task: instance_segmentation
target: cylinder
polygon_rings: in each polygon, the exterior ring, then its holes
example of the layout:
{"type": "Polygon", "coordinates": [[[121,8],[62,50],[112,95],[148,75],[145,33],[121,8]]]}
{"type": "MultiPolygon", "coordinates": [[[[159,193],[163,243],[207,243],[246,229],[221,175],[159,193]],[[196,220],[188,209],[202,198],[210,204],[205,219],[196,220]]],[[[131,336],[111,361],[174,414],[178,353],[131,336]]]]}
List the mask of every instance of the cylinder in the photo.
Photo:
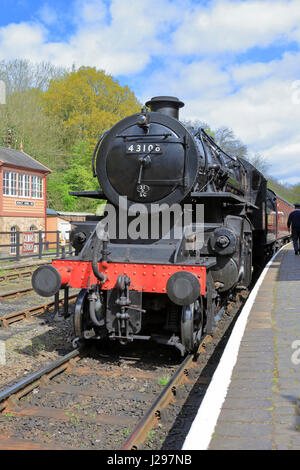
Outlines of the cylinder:
{"type": "Polygon", "coordinates": [[[179,100],[178,98],[170,96],[159,96],[151,98],[151,100],[146,102],[146,106],[150,107],[151,111],[156,112],[162,113],[178,120],[179,118],[179,108],[183,107],[184,103],[179,100]]]}

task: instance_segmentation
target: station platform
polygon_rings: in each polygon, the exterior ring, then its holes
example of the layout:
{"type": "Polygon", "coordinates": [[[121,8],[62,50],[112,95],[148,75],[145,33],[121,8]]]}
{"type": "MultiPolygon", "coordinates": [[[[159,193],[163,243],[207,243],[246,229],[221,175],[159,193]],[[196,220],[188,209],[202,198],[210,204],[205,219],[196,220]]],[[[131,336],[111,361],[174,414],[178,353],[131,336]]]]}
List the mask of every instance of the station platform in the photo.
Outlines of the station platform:
{"type": "Polygon", "coordinates": [[[300,450],[300,256],[295,256],[292,243],[282,248],[268,264],[250,295],[237,321],[220,362],[183,446],[183,450],[300,450]]]}

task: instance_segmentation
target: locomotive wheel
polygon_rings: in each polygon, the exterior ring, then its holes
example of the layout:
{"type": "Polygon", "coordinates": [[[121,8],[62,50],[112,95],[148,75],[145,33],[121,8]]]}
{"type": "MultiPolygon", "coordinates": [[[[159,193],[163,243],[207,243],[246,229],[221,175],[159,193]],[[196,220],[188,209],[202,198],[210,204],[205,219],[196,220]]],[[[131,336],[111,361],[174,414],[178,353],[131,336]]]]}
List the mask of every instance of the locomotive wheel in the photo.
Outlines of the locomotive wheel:
{"type": "Polygon", "coordinates": [[[84,330],[84,314],[88,312],[88,303],[87,296],[88,292],[87,289],[82,289],[79,293],[79,294],[76,300],[74,316],[73,324],[76,337],[80,337],[82,334],[84,330]]]}
{"type": "Polygon", "coordinates": [[[182,306],[181,329],[181,341],[187,352],[194,352],[197,348],[199,346],[203,331],[203,315],[200,303],[198,300],[194,303],[189,305],[182,306]]]}

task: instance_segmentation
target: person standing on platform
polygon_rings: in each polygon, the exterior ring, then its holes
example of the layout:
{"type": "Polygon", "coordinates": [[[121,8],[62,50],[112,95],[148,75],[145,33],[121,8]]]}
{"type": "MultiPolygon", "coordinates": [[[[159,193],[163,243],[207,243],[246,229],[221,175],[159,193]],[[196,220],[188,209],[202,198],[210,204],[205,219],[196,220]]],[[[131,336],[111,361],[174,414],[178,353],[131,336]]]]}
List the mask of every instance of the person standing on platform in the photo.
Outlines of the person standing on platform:
{"type": "Polygon", "coordinates": [[[292,229],[291,234],[292,232],[292,239],[294,247],[295,255],[296,255],[300,254],[300,203],[296,203],[295,205],[294,203],[295,210],[290,213],[288,219],[287,225],[289,230],[292,229]]]}

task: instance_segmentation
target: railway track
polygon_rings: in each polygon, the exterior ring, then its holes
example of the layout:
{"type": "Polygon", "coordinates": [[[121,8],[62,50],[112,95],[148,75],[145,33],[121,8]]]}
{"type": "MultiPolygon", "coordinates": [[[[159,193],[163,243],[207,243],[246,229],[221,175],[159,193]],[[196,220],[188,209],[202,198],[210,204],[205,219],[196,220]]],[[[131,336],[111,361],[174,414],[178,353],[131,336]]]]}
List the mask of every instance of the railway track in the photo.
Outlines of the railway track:
{"type": "MultiPolygon", "coordinates": [[[[11,324],[25,319],[30,320],[33,316],[45,313],[46,311],[55,306],[55,301],[51,301],[37,306],[27,308],[20,311],[11,313],[0,317],[0,327],[7,327],[11,324]]],[[[73,294],[69,296],[69,302],[76,300],[78,294],[73,294]]],[[[60,299],[59,303],[60,307],[64,303],[64,299],[60,299]]]]}
{"type": "MultiPolygon", "coordinates": [[[[131,437],[118,448],[124,449],[141,449],[148,436],[156,426],[163,426],[166,420],[166,411],[170,402],[182,399],[181,387],[185,384],[195,384],[195,375],[190,371],[197,371],[197,362],[192,355],[188,356],[178,369],[155,401],[151,404],[152,395],[142,389],[139,382],[146,380],[157,381],[154,387],[158,393],[160,387],[158,383],[159,376],[150,372],[134,371],[125,379],[128,384],[134,379],[139,390],[128,391],[128,387],[122,391],[110,391],[110,400],[120,399],[124,400],[129,399],[131,403],[147,403],[149,407],[141,421],[136,424],[137,418],[130,413],[132,410],[131,406],[126,410],[126,414],[96,413],[83,414],[84,405],[78,405],[69,410],[51,406],[37,406],[24,401],[31,391],[35,397],[34,391],[41,391],[49,396],[55,394],[75,395],[83,397],[85,402],[87,397],[94,401],[95,397],[96,387],[85,389],[77,385],[54,383],[54,379],[60,374],[76,377],[89,376],[89,371],[86,365],[80,367],[81,356],[80,350],[76,349],[59,360],[21,380],[0,393],[0,411],[2,415],[0,422],[7,418],[10,425],[13,417],[17,417],[17,424],[27,419],[36,418],[54,420],[72,425],[76,428],[81,421],[103,428],[103,434],[110,428],[118,428],[113,431],[118,437],[114,442],[122,443],[131,426],[137,425],[131,437]]],[[[11,429],[7,435],[7,425],[5,434],[0,433],[0,449],[32,449],[45,448],[46,442],[35,440],[33,442],[19,437],[10,435],[11,429]]],[[[90,371],[102,379],[106,378],[123,380],[129,371],[121,372],[113,369],[107,370],[90,371]]],[[[102,400],[106,398],[105,393],[98,385],[98,392],[102,400]]],[[[69,448],[55,443],[49,449],[69,448]]]]}
{"type": "MultiPolygon", "coordinates": [[[[33,273],[38,265],[42,264],[46,264],[48,262],[41,262],[41,263],[9,267],[5,269],[1,270],[0,277],[0,286],[2,283],[5,287],[5,283],[8,283],[12,281],[21,281],[31,279],[33,273]]],[[[26,287],[17,289],[0,292],[0,299],[6,299],[18,297],[33,292],[33,288],[30,286],[26,287]]]]}
{"type": "Polygon", "coordinates": [[[12,290],[3,292],[0,292],[0,299],[6,299],[19,297],[30,293],[33,292],[33,288],[31,287],[27,287],[25,288],[20,289],[16,290],[12,290]]]}
{"type": "Polygon", "coordinates": [[[44,264],[48,264],[50,260],[39,262],[35,264],[31,264],[15,266],[10,267],[0,268],[0,283],[14,280],[18,280],[30,277],[33,273],[37,266],[44,264]]]}
{"type": "MultiPolygon", "coordinates": [[[[21,380],[14,385],[6,389],[0,393],[0,413],[6,414],[10,417],[13,413],[12,409],[17,405],[19,400],[33,390],[47,383],[52,378],[68,369],[72,365],[72,361],[78,360],[79,356],[79,350],[75,350],[65,356],[60,360],[56,361],[33,374],[21,380]]],[[[31,443],[30,441],[26,442],[21,439],[8,436],[5,434],[0,434],[0,449],[15,450],[44,449],[48,446],[35,442],[31,443]]]]}
{"type": "MultiPolygon", "coordinates": [[[[84,350],[76,350],[0,392],[0,449],[67,449],[71,448],[116,449],[146,449],[159,448],[188,399],[193,391],[199,392],[208,385],[211,377],[203,363],[208,360],[215,348],[214,339],[208,335],[203,340],[196,355],[187,356],[183,362],[166,347],[159,349],[150,345],[141,347],[140,351],[136,351],[137,346],[125,350],[126,356],[116,352],[117,346],[113,343],[103,347],[104,352],[89,349],[87,356],[84,350]]],[[[235,315],[232,311],[229,322],[224,318],[224,324],[231,322],[235,315]]]]}
{"type": "Polygon", "coordinates": [[[140,450],[144,448],[144,444],[152,430],[161,425],[168,420],[168,411],[167,411],[169,404],[183,399],[185,394],[184,395],[183,388],[186,383],[195,383],[195,379],[200,375],[200,367],[196,358],[204,351],[204,346],[213,338],[210,336],[206,336],[200,345],[196,354],[189,354],[182,363],[158,397],[142,418],[126,441],[122,446],[121,450],[140,450]]]}
{"type": "Polygon", "coordinates": [[[16,280],[27,278],[29,278],[32,274],[34,270],[32,269],[33,270],[22,271],[18,271],[10,273],[2,274],[0,276],[0,282],[2,282],[16,280]]]}

